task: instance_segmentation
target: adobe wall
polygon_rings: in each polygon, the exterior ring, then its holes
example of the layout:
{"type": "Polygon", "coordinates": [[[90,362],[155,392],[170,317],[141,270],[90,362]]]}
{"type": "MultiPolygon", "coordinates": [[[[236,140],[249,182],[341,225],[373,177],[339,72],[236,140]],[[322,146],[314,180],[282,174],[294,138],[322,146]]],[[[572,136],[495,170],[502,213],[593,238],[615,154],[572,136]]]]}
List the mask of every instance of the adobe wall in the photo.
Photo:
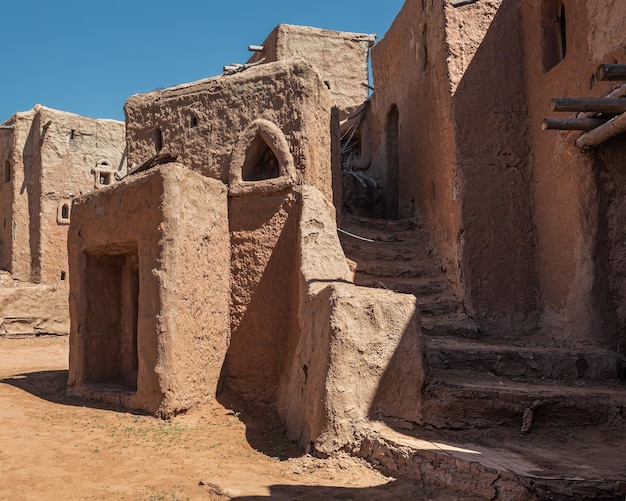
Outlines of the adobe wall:
{"type": "Polygon", "coordinates": [[[68,288],[48,285],[38,285],[14,280],[9,273],[0,273],[0,336],[49,335],[67,335],[70,329],[70,324],[67,309],[68,288]]]}
{"type": "Polygon", "coordinates": [[[523,62],[525,55],[519,10],[520,0],[478,2],[455,9],[448,1],[445,7],[449,70],[451,86],[451,120],[454,125],[455,145],[454,167],[457,177],[457,194],[461,204],[461,226],[459,230],[458,246],[466,309],[479,324],[484,334],[517,337],[536,328],[535,239],[533,221],[533,197],[532,186],[533,164],[530,147],[523,62]]]}
{"type": "Polygon", "coordinates": [[[423,348],[415,296],[355,286],[337,236],[334,208],[317,188],[304,186],[301,195],[301,214],[299,220],[298,324],[286,351],[289,355],[285,371],[281,379],[276,404],[278,412],[286,427],[288,436],[310,452],[314,449],[321,454],[336,452],[352,442],[361,425],[369,419],[390,419],[415,423],[421,421],[421,391],[424,381],[423,348]]]}
{"type": "Polygon", "coordinates": [[[5,183],[3,176],[1,209],[2,215],[3,248],[0,252],[1,260],[0,268],[11,272],[14,278],[25,281],[31,281],[31,261],[29,204],[35,198],[33,193],[34,187],[30,175],[32,171],[34,150],[32,123],[35,115],[35,110],[16,114],[4,124],[13,126],[13,129],[0,131],[0,137],[4,137],[2,151],[5,160],[2,165],[4,169],[7,159],[11,164],[11,179],[10,183],[5,183]],[[4,222],[6,217],[6,227],[4,222]]]}
{"type": "Polygon", "coordinates": [[[231,249],[231,271],[232,275],[231,292],[231,341],[223,371],[225,384],[241,396],[258,401],[275,402],[278,385],[293,354],[298,331],[298,306],[299,302],[298,263],[299,250],[298,235],[298,224],[300,208],[300,196],[291,190],[268,195],[254,194],[243,196],[231,196],[229,202],[229,218],[231,249]]]}
{"type": "MultiPolygon", "coordinates": [[[[31,204],[31,224],[35,227],[33,232],[39,235],[38,245],[33,247],[33,274],[37,282],[52,283],[64,280],[67,270],[67,222],[61,221],[60,206],[65,203],[69,209],[72,197],[97,189],[94,179],[93,169],[106,161],[112,170],[125,174],[126,168],[124,155],[125,143],[125,124],[119,121],[88,118],[73,114],[40,107],[34,119],[35,140],[39,147],[35,149],[33,177],[41,183],[41,189],[39,207],[35,204],[31,204]]],[[[111,183],[116,181],[111,178],[111,183]]],[[[31,232],[32,238],[36,238],[31,232]]]]}
{"type": "Polygon", "coordinates": [[[0,132],[0,154],[3,170],[1,189],[0,238],[3,242],[3,248],[0,252],[0,268],[10,271],[15,279],[52,284],[65,280],[67,272],[67,256],[66,247],[67,221],[59,221],[60,204],[67,203],[67,220],[72,197],[94,189],[94,175],[92,171],[100,161],[106,161],[117,171],[125,171],[124,146],[124,124],[118,121],[93,119],[54,110],[38,105],[28,112],[15,114],[6,124],[14,128],[0,132]],[[4,172],[8,160],[11,165],[11,180],[5,183],[4,172]]]}
{"type": "Polygon", "coordinates": [[[316,28],[282,24],[277,26],[263,43],[265,52],[254,54],[248,62],[257,62],[264,58],[264,63],[303,58],[314,67],[329,90],[335,104],[341,111],[340,119],[343,120],[351,115],[368,98],[369,71],[368,66],[369,48],[373,42],[373,35],[342,32],[316,28]]]}
{"type": "Polygon", "coordinates": [[[371,102],[372,166],[364,173],[375,179],[384,187],[387,217],[405,217],[417,214],[432,236],[432,240],[452,280],[458,283],[458,258],[456,250],[459,231],[459,196],[455,157],[455,143],[450,114],[451,100],[446,62],[445,19],[440,3],[408,0],[383,38],[372,50],[372,65],[375,90],[371,102]],[[397,147],[394,146],[394,111],[397,106],[397,147]],[[396,156],[391,152],[397,149],[396,156]],[[397,161],[395,172],[393,165],[397,161]]]}
{"type": "Polygon", "coordinates": [[[176,156],[193,170],[211,178],[228,181],[231,155],[241,132],[256,119],[264,119],[277,125],[285,134],[298,174],[298,182],[318,186],[331,199],[333,195],[331,185],[328,180],[333,178],[333,172],[339,173],[338,122],[331,96],[315,70],[304,60],[264,64],[230,76],[221,76],[129,98],[125,106],[127,129],[128,163],[138,165],[150,159],[160,150],[176,156]]]}
{"type": "Polygon", "coordinates": [[[167,416],[186,410],[216,393],[220,371],[229,341],[229,268],[230,256],[227,220],[226,189],[223,184],[200,176],[177,164],[168,164],[142,174],[132,176],[115,186],[86,195],[74,202],[68,242],[70,265],[70,368],[68,386],[71,393],[113,402],[167,416]]]}
{"type": "Polygon", "coordinates": [[[0,129],[0,270],[10,271],[12,260],[12,209],[14,196],[13,191],[13,129],[0,129]]]}
{"type": "MultiPolygon", "coordinates": [[[[581,132],[541,131],[541,121],[549,114],[549,100],[554,97],[601,97],[619,83],[597,82],[594,77],[597,66],[603,63],[626,62],[626,52],[622,36],[626,22],[626,5],[616,0],[597,2],[564,1],[566,25],[566,54],[561,62],[559,52],[558,19],[561,2],[555,1],[540,6],[527,2],[521,8],[521,18],[524,26],[527,88],[531,138],[533,146],[537,272],[543,307],[542,328],[564,343],[582,341],[624,347],[625,340],[616,336],[616,331],[624,331],[626,320],[623,307],[626,290],[620,277],[624,275],[624,222],[626,218],[622,201],[626,189],[622,173],[625,158],[621,146],[623,139],[617,138],[589,152],[580,152],[573,144],[581,132]]],[[[557,114],[564,117],[574,114],[557,114]]]]}

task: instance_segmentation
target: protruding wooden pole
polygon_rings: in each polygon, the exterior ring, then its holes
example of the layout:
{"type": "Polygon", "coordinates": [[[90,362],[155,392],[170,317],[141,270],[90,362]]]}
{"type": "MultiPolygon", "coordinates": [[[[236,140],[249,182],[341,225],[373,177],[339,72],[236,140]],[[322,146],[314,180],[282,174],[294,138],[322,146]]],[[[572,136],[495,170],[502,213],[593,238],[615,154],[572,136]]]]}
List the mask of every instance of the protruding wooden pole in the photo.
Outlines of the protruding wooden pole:
{"type": "Polygon", "coordinates": [[[622,64],[603,64],[599,65],[596,71],[596,79],[602,81],[619,81],[621,80],[626,81],[626,65],[622,64]]]}
{"type": "Polygon", "coordinates": [[[626,99],[622,98],[553,98],[550,103],[550,110],[556,112],[590,112],[620,114],[626,111],[626,99]]]}
{"type": "Polygon", "coordinates": [[[581,119],[575,118],[545,118],[542,124],[542,130],[581,130],[588,131],[606,123],[609,119],[591,118],[585,118],[581,119]]]}
{"type": "Polygon", "coordinates": [[[625,113],[592,130],[581,135],[576,142],[577,146],[582,149],[587,149],[598,145],[619,134],[626,132],[626,113],[625,113]]]}

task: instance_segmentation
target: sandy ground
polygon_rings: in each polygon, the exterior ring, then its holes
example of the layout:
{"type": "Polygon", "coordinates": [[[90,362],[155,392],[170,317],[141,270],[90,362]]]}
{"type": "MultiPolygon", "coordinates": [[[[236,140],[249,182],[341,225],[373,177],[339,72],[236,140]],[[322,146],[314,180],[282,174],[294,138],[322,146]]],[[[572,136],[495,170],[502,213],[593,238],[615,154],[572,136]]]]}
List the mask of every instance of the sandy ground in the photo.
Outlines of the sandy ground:
{"type": "Polygon", "coordinates": [[[13,339],[0,337],[0,500],[148,500],[295,499],[420,499],[453,500],[458,498],[453,494],[385,477],[360,460],[345,456],[323,460],[304,455],[285,439],[281,423],[269,409],[242,405],[233,400],[223,404],[216,402],[194,412],[165,421],[81,399],[66,396],[68,338],[35,338],[13,339]]]}

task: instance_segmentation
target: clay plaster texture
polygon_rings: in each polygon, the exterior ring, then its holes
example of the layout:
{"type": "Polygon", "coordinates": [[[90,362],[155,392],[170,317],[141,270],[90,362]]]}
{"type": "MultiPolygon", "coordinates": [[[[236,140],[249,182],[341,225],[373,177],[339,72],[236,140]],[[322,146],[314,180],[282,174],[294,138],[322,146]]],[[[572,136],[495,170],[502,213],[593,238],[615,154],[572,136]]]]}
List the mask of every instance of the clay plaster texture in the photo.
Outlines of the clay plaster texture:
{"type": "Polygon", "coordinates": [[[450,5],[446,6],[450,72],[453,85],[452,114],[455,129],[457,173],[461,204],[461,225],[457,250],[461,258],[461,271],[464,282],[466,307],[486,332],[502,336],[520,336],[536,328],[536,290],[534,253],[535,247],[532,214],[532,160],[528,129],[526,91],[523,66],[524,51],[519,19],[520,1],[492,1],[480,2],[456,9],[450,5]]]}
{"type": "Polygon", "coordinates": [[[616,140],[590,152],[581,152],[573,144],[580,132],[543,132],[540,126],[552,97],[589,97],[605,95],[619,83],[597,82],[593,76],[598,64],[624,60],[624,46],[615,38],[624,23],[626,11],[619,2],[546,2],[539,4],[511,1],[487,0],[461,6],[408,0],[384,38],[372,50],[375,90],[370,106],[371,167],[365,172],[385,187],[387,216],[417,216],[430,233],[432,244],[464,302],[465,309],[480,326],[482,337],[529,339],[538,328],[546,342],[591,343],[612,347],[624,345],[618,334],[626,319],[622,307],[622,238],[620,155],[616,140]],[[566,54],[561,57],[558,22],[561,6],[566,12],[566,54]]]}
{"type": "Polygon", "coordinates": [[[348,118],[368,98],[369,71],[368,67],[369,57],[369,49],[374,43],[375,35],[342,32],[309,27],[282,24],[277,26],[262,44],[265,50],[250,57],[249,64],[261,61],[265,63],[303,58],[313,66],[330,92],[334,102],[340,111],[340,120],[348,118]]]}
{"type": "Polygon", "coordinates": [[[446,111],[450,109],[450,96],[448,80],[443,9],[438,3],[428,3],[423,8],[419,1],[407,1],[387,33],[372,50],[372,69],[376,89],[371,101],[371,130],[372,152],[371,167],[366,173],[376,179],[385,188],[385,211],[389,217],[407,217],[418,213],[423,224],[432,233],[433,243],[454,280],[458,266],[458,257],[455,250],[459,227],[459,203],[457,199],[456,172],[454,168],[453,127],[446,111]]]}
{"type": "Polygon", "coordinates": [[[319,186],[330,199],[333,195],[330,179],[339,168],[338,131],[339,124],[331,96],[315,70],[305,60],[283,61],[256,66],[238,74],[217,77],[129,98],[126,104],[128,159],[130,165],[143,163],[151,158],[159,151],[168,152],[202,175],[227,182],[229,177],[231,157],[241,135],[253,121],[262,120],[275,124],[282,132],[289,147],[296,170],[297,183],[319,186]]]}
{"type": "Polygon", "coordinates": [[[71,393],[114,402],[166,416],[184,411],[216,394],[221,366],[229,341],[230,257],[226,193],[226,188],[221,182],[203,177],[178,164],[167,164],[140,175],[131,176],[114,187],[103,189],[75,200],[69,238],[70,268],[70,312],[71,316],[69,389],[71,393]]]}
{"type": "Polygon", "coordinates": [[[12,327],[6,327],[6,334],[31,334],[68,334],[69,320],[67,309],[68,278],[67,235],[72,197],[95,189],[94,169],[104,165],[112,184],[114,172],[125,172],[124,149],[124,124],[118,121],[87,118],[37,105],[28,112],[16,114],[4,123],[0,133],[0,159],[3,167],[0,190],[0,268],[9,272],[14,281],[5,283],[2,291],[5,305],[0,314],[5,325],[21,326],[16,330],[12,327]],[[31,297],[27,299],[26,286],[29,282],[48,286],[30,287],[31,297]]]}
{"type": "Polygon", "coordinates": [[[128,153],[131,164],[140,164],[163,152],[177,157],[190,171],[170,163],[83,198],[74,204],[70,235],[72,331],[71,335],[70,390],[168,416],[191,407],[218,388],[232,391],[245,398],[273,405],[286,424],[288,435],[306,448],[330,453],[349,443],[357,432],[357,425],[372,416],[419,421],[424,372],[421,339],[415,297],[355,287],[338,239],[333,203],[333,177],[338,178],[339,121],[330,92],[311,65],[301,59],[262,64],[241,72],[130,98],[126,104],[128,153]],[[134,311],[124,312],[125,297],[137,297],[136,343],[132,338],[134,311]],[[94,298],[96,289],[110,290],[112,308],[94,298]],[[212,261],[196,249],[207,245],[212,261]],[[135,342],[137,355],[127,353],[135,342]],[[111,317],[116,305],[122,312],[111,317]]]}
{"type": "Polygon", "coordinates": [[[624,227],[625,213],[622,201],[624,192],[622,138],[617,138],[591,151],[582,152],[573,145],[580,132],[541,131],[541,121],[549,114],[548,101],[554,97],[602,97],[621,82],[597,82],[594,75],[599,64],[625,61],[626,52],[621,35],[626,19],[626,5],[619,1],[587,2],[565,1],[563,5],[565,16],[566,52],[561,58],[558,36],[550,36],[551,31],[558,31],[561,2],[548,2],[542,7],[526,3],[522,5],[520,13],[524,26],[525,69],[529,115],[529,129],[533,147],[533,174],[534,222],[536,229],[538,282],[541,296],[541,329],[564,343],[586,342],[624,348],[626,342],[623,335],[626,317],[622,306],[626,292],[623,285],[624,227]]]}
{"type": "Polygon", "coordinates": [[[0,136],[12,136],[12,140],[1,148],[3,164],[11,163],[11,179],[7,182],[5,177],[2,189],[11,203],[10,207],[3,202],[2,215],[3,237],[0,264],[17,279],[52,284],[61,280],[61,273],[67,271],[66,239],[69,216],[61,219],[60,206],[65,202],[70,209],[71,198],[94,189],[94,176],[93,169],[104,162],[114,171],[125,171],[124,152],[124,124],[118,121],[87,118],[37,105],[32,111],[15,115],[4,124],[14,127],[0,132],[0,136]],[[11,238],[3,232],[8,228],[12,231],[11,238]]]}
{"type": "Polygon", "coordinates": [[[69,288],[56,285],[49,285],[35,284],[14,280],[9,273],[0,272],[0,336],[55,335],[67,335],[70,328],[67,297],[69,288]]]}
{"type": "Polygon", "coordinates": [[[361,426],[370,418],[392,418],[413,422],[421,421],[421,391],[425,378],[422,340],[415,297],[387,291],[354,286],[351,282],[351,274],[336,236],[334,209],[315,187],[303,187],[301,195],[299,282],[299,319],[297,343],[287,371],[279,389],[277,408],[286,425],[289,436],[309,450],[313,446],[318,453],[332,453],[352,443],[361,426]]]}
{"type": "MultiPolygon", "coordinates": [[[[493,73],[497,68],[521,64],[523,52],[516,16],[500,8],[500,2],[486,1],[455,8],[449,4],[408,0],[389,31],[371,52],[376,90],[372,99],[372,173],[385,187],[386,213],[391,217],[416,215],[431,235],[432,244],[443,263],[443,268],[465,302],[465,308],[479,323],[483,332],[504,335],[534,327],[532,316],[535,304],[533,243],[531,210],[529,148],[527,136],[525,92],[523,76],[512,71],[493,73]]],[[[514,2],[507,2],[514,11],[514,2]]]]}

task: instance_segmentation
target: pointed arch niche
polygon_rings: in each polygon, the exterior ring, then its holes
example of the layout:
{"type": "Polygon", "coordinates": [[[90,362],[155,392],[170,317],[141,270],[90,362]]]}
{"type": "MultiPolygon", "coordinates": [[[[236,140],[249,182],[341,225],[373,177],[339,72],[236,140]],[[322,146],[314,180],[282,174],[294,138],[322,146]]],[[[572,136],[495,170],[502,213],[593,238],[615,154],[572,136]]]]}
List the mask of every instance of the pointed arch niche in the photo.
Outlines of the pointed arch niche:
{"type": "Polygon", "coordinates": [[[282,131],[276,124],[264,119],[258,119],[251,123],[239,136],[233,150],[229,174],[229,187],[231,195],[238,196],[250,193],[269,193],[283,190],[292,186],[296,180],[296,172],[293,158],[286,138],[282,131]]]}

